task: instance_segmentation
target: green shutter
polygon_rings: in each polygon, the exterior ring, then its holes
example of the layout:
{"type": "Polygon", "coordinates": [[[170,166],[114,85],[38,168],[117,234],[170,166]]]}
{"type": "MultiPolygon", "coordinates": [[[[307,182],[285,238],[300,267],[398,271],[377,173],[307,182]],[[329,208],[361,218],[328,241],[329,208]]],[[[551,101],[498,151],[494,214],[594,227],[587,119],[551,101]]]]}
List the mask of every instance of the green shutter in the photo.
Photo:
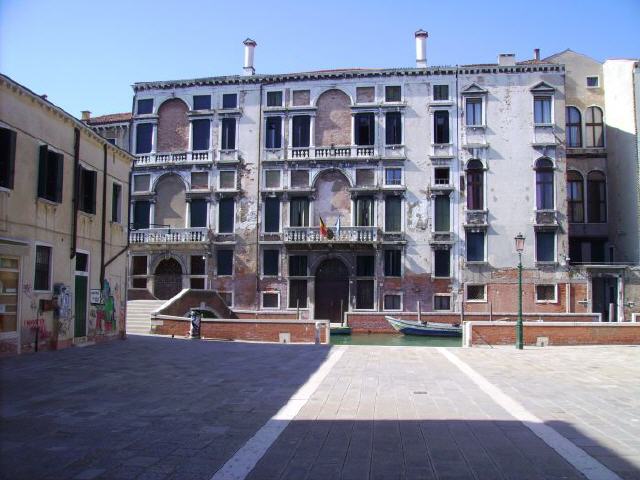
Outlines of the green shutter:
{"type": "Polygon", "coordinates": [[[56,203],[62,203],[63,191],[63,186],[64,164],[64,158],[63,154],[58,154],[56,157],[56,182],[55,186],[56,190],[54,195],[56,203]]]}
{"type": "Polygon", "coordinates": [[[8,163],[9,161],[8,170],[8,176],[6,184],[6,188],[10,189],[14,188],[15,162],[16,148],[16,131],[9,131],[9,140],[8,163]]]}
{"type": "Polygon", "coordinates": [[[89,199],[90,209],[90,213],[96,214],[96,207],[97,185],[97,172],[92,171],[89,173],[90,183],[90,192],[91,198],[89,199]]]}
{"type": "Polygon", "coordinates": [[[48,149],[47,145],[41,145],[39,151],[38,181],[38,197],[42,198],[46,198],[46,189],[47,165],[48,149]]]}

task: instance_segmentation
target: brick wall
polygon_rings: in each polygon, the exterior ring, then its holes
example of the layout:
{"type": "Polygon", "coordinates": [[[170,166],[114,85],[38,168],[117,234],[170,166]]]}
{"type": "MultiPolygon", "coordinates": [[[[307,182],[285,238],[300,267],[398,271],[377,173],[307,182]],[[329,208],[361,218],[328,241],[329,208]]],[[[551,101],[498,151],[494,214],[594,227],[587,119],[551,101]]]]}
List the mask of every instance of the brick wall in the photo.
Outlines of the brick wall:
{"type": "Polygon", "coordinates": [[[315,146],[351,145],[351,135],[352,121],[349,97],[343,92],[337,89],[333,89],[325,92],[318,98],[315,125],[315,146]]]}
{"type": "Polygon", "coordinates": [[[284,312],[276,311],[272,312],[264,311],[234,311],[238,319],[249,319],[272,320],[279,320],[283,319],[288,320],[296,320],[296,312],[284,312]]]}
{"type": "Polygon", "coordinates": [[[184,151],[188,150],[189,144],[189,121],[187,115],[188,107],[184,102],[178,99],[172,99],[163,103],[158,110],[157,141],[157,152],[165,152],[184,151]]]}

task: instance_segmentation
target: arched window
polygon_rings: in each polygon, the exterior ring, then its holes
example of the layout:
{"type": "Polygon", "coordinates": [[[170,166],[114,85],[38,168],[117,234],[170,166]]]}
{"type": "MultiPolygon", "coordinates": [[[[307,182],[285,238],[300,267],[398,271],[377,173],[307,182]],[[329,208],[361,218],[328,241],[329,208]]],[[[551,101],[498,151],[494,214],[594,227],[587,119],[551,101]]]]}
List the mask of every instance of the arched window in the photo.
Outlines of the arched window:
{"type": "Polygon", "coordinates": [[[584,223],[584,186],[583,177],[578,171],[569,171],[567,174],[567,181],[568,221],[571,223],[584,223]]]}
{"type": "Polygon", "coordinates": [[[579,110],[576,107],[570,106],[566,108],[566,141],[567,147],[582,147],[582,134],[581,115],[579,110]]]}
{"type": "Polygon", "coordinates": [[[604,147],[603,118],[602,110],[599,107],[593,106],[587,109],[586,114],[586,120],[585,124],[586,128],[586,147],[604,147]]]}
{"type": "Polygon", "coordinates": [[[467,167],[467,209],[472,210],[483,210],[484,184],[483,186],[484,174],[483,165],[478,159],[473,159],[468,162],[467,167]]]}
{"type": "Polygon", "coordinates": [[[547,158],[541,158],[536,161],[536,206],[537,210],[550,210],[554,209],[554,170],[552,161],[547,158]]]}
{"type": "Polygon", "coordinates": [[[588,223],[603,223],[607,221],[606,202],[606,182],[605,175],[599,171],[591,171],[587,177],[587,202],[588,223]]]}

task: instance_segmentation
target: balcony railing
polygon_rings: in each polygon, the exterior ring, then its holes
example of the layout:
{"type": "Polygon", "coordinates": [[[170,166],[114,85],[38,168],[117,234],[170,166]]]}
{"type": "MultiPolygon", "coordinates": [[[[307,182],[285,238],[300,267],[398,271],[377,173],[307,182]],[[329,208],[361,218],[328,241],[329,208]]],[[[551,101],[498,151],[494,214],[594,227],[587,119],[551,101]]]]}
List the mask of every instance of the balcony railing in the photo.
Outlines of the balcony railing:
{"type": "Polygon", "coordinates": [[[321,236],[319,227],[288,227],[284,229],[284,241],[287,243],[310,243],[317,244],[324,243],[328,244],[335,243],[374,243],[378,241],[378,231],[377,227],[363,227],[345,226],[336,231],[335,227],[328,227],[329,232],[327,236],[321,236]]]}
{"type": "Polygon", "coordinates": [[[376,146],[334,146],[330,147],[323,147],[289,148],[289,159],[297,160],[298,159],[337,159],[360,158],[369,158],[378,156],[378,150],[376,146]]]}
{"type": "Polygon", "coordinates": [[[179,243],[200,243],[208,241],[207,228],[155,228],[134,230],[130,232],[130,243],[137,244],[156,244],[179,243]]]}
{"type": "Polygon", "coordinates": [[[190,151],[186,152],[174,152],[136,155],[133,165],[140,166],[173,164],[210,162],[213,160],[213,156],[211,152],[207,151],[190,151]]]}

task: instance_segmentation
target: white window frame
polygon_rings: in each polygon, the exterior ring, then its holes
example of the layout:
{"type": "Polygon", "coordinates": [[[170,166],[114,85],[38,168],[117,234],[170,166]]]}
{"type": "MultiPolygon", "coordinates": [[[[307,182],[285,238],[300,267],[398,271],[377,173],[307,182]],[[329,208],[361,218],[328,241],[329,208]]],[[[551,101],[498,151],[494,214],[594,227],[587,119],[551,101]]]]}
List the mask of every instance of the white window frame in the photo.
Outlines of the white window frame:
{"type": "Polygon", "coordinates": [[[265,108],[270,109],[284,108],[285,104],[285,95],[284,90],[280,89],[271,89],[265,91],[264,102],[264,104],[265,108]],[[276,92],[282,93],[281,94],[282,101],[280,105],[275,105],[269,106],[268,103],[268,97],[270,93],[273,93],[276,92]]]}
{"type": "Polygon", "coordinates": [[[467,264],[477,265],[480,264],[484,264],[488,263],[488,234],[487,230],[471,231],[470,229],[465,231],[465,242],[464,259],[467,264]],[[467,245],[468,239],[467,237],[469,233],[482,233],[484,237],[483,246],[483,260],[467,260],[467,245]]]}
{"type": "Polygon", "coordinates": [[[355,101],[354,103],[357,105],[370,105],[376,103],[377,96],[376,91],[375,85],[371,84],[358,84],[355,88],[355,93],[354,91],[353,97],[355,101]],[[374,97],[372,102],[358,102],[357,95],[357,90],[360,88],[373,88],[374,93],[374,97]]]}
{"type": "Polygon", "coordinates": [[[445,279],[452,278],[452,253],[451,249],[443,249],[449,253],[449,274],[446,276],[437,276],[435,272],[435,252],[438,250],[432,249],[431,260],[432,260],[431,264],[432,266],[433,278],[436,279],[445,279]]]}
{"type": "Polygon", "coordinates": [[[204,290],[207,290],[208,284],[208,276],[209,256],[206,254],[200,255],[196,254],[194,255],[189,255],[189,285],[191,289],[190,282],[192,278],[200,278],[204,279],[204,290]],[[204,262],[204,274],[193,274],[191,270],[191,257],[199,256],[203,258],[204,262]]]}
{"type": "Polygon", "coordinates": [[[370,167],[356,167],[353,171],[353,184],[355,188],[368,189],[375,189],[378,184],[378,169],[370,167]],[[365,185],[359,186],[357,183],[357,175],[359,170],[371,170],[374,172],[373,177],[373,183],[370,185],[365,185]]]}
{"type": "Polygon", "coordinates": [[[208,191],[210,190],[211,182],[211,176],[209,172],[207,171],[198,170],[194,170],[190,172],[189,179],[189,186],[191,191],[208,191]],[[193,188],[193,179],[192,181],[193,174],[205,174],[207,177],[207,187],[203,188],[193,188]]]}
{"type": "Polygon", "coordinates": [[[266,310],[280,310],[280,302],[281,298],[280,291],[272,290],[264,290],[266,291],[261,291],[260,297],[261,305],[261,309],[266,310]],[[277,297],[277,306],[275,307],[265,307],[264,304],[264,295],[266,294],[275,294],[277,297]]]}
{"type": "Polygon", "coordinates": [[[282,169],[274,168],[266,168],[264,169],[263,170],[263,189],[266,190],[278,190],[283,188],[283,171],[282,169]],[[267,184],[267,172],[274,172],[272,171],[276,171],[280,173],[279,181],[279,185],[276,187],[268,187],[267,184]]]}
{"type": "Polygon", "coordinates": [[[538,231],[534,232],[534,247],[535,261],[536,263],[545,264],[550,265],[548,264],[553,264],[557,263],[558,249],[558,232],[554,231],[546,231],[538,231]],[[537,242],[537,238],[536,237],[538,233],[553,233],[554,237],[554,253],[553,260],[538,260],[537,242]]]}
{"type": "Polygon", "coordinates": [[[451,94],[451,84],[449,83],[434,83],[431,87],[431,102],[435,104],[450,102],[452,101],[451,94]],[[447,92],[448,94],[447,99],[440,99],[436,100],[435,97],[435,87],[437,86],[447,86],[448,88],[447,92]]]}
{"type": "Polygon", "coordinates": [[[33,268],[34,266],[33,275],[33,293],[52,293],[53,289],[53,281],[54,259],[54,245],[50,243],[39,241],[34,241],[33,260],[33,268]],[[36,290],[35,285],[35,267],[37,255],[36,251],[38,246],[50,247],[49,272],[49,289],[45,290],[36,290]]]}
{"type": "Polygon", "coordinates": [[[232,168],[228,168],[226,169],[222,169],[218,170],[218,172],[217,179],[218,177],[217,186],[218,191],[236,191],[237,189],[237,170],[232,168]],[[221,182],[221,173],[224,172],[233,172],[234,176],[234,186],[230,188],[226,187],[222,187],[221,182]]]}
{"type": "Polygon", "coordinates": [[[536,283],[534,286],[535,303],[544,304],[553,304],[558,303],[558,284],[548,283],[536,283]],[[554,299],[550,300],[539,299],[537,290],[538,286],[554,286],[554,299]]]}
{"type": "Polygon", "coordinates": [[[272,245],[266,245],[260,250],[262,251],[261,262],[261,267],[260,278],[278,278],[282,276],[282,258],[283,260],[282,250],[276,246],[272,245]],[[278,252],[278,261],[277,265],[278,271],[275,275],[271,274],[264,274],[264,267],[265,264],[264,259],[264,253],[268,250],[274,250],[278,252]]]}
{"type": "Polygon", "coordinates": [[[235,268],[235,249],[233,248],[227,248],[223,247],[215,250],[215,256],[216,254],[215,275],[217,277],[227,278],[231,278],[234,276],[235,268]],[[232,261],[231,272],[230,274],[219,274],[218,271],[218,251],[223,251],[221,250],[231,251],[232,253],[232,258],[231,256],[232,261]]]}
{"type": "MultiPolygon", "coordinates": [[[[375,277],[354,277],[355,295],[353,311],[369,312],[373,312],[377,310],[378,300],[378,282],[375,277]],[[373,290],[374,296],[372,304],[372,308],[357,308],[358,282],[361,281],[373,281],[373,290]]],[[[351,311],[349,305],[345,305],[346,309],[343,311],[346,312],[351,311]]],[[[401,278],[399,277],[388,277],[391,278],[401,278]]]]}
{"type": "Polygon", "coordinates": [[[142,173],[140,174],[134,174],[132,179],[133,183],[132,187],[132,191],[134,195],[139,194],[137,195],[146,194],[152,192],[152,175],[149,173],[142,173]],[[149,189],[145,191],[141,190],[137,191],[136,189],[135,191],[135,179],[138,177],[143,177],[145,176],[149,177],[149,189]]]}
{"type": "MultiPolygon", "coordinates": [[[[386,231],[386,196],[393,197],[396,195],[387,195],[382,199],[380,207],[382,211],[382,225],[380,226],[385,233],[403,233],[406,231],[405,218],[405,211],[406,205],[404,196],[399,196],[401,205],[400,212],[401,217],[400,220],[400,231],[386,231]]],[[[376,206],[379,203],[374,196],[374,223],[373,227],[378,225],[375,225],[377,221],[376,206]]]]}
{"type": "Polygon", "coordinates": [[[451,312],[452,310],[452,294],[436,293],[434,295],[433,293],[433,298],[432,302],[433,308],[434,311],[451,312]],[[449,309],[437,309],[435,303],[435,298],[438,297],[448,297],[449,299],[449,309]]]}
{"type": "MultiPolygon", "coordinates": [[[[20,322],[21,316],[21,308],[22,294],[21,289],[23,274],[22,270],[23,264],[23,256],[7,255],[0,255],[1,258],[5,258],[18,261],[18,265],[16,269],[0,267],[0,271],[4,271],[12,273],[17,273],[18,277],[16,291],[16,330],[4,332],[0,332],[0,339],[15,338],[19,336],[21,328],[20,322]]],[[[5,312],[8,313],[15,313],[13,312],[5,312]]]]}
{"type": "Polygon", "coordinates": [[[382,255],[382,277],[386,279],[400,278],[404,278],[405,268],[405,253],[403,247],[391,247],[382,249],[383,254],[382,255]],[[385,254],[384,254],[387,250],[392,251],[399,251],[401,259],[400,260],[400,276],[386,276],[385,273],[385,254]]]}
{"type": "MultiPolygon", "coordinates": [[[[288,174],[289,187],[292,189],[308,189],[310,186],[311,173],[310,169],[303,168],[301,169],[296,168],[294,169],[289,169],[288,174]],[[308,177],[306,186],[302,187],[296,186],[295,188],[292,184],[292,175],[291,175],[293,171],[306,171],[308,177]]],[[[284,178],[284,174],[283,172],[283,176],[284,178]]]]}
{"type": "Polygon", "coordinates": [[[385,104],[392,104],[390,105],[396,104],[403,103],[405,98],[404,95],[404,91],[405,89],[403,84],[390,84],[386,85],[385,83],[383,91],[383,100],[385,104]],[[387,101],[386,98],[386,88],[389,87],[399,87],[401,95],[400,96],[400,100],[398,101],[387,101]]]}
{"type": "Polygon", "coordinates": [[[220,216],[219,199],[216,203],[215,212],[215,221],[216,233],[220,234],[225,235],[235,234],[235,229],[236,223],[235,219],[236,215],[236,199],[232,197],[229,197],[233,199],[233,228],[231,232],[220,232],[219,223],[220,225],[220,216]]]}
{"type": "Polygon", "coordinates": [[[144,287],[134,287],[133,284],[133,280],[143,278],[147,281],[147,287],[143,288],[146,289],[148,288],[148,280],[150,275],[149,270],[150,266],[149,255],[145,254],[131,254],[131,261],[130,266],[131,268],[129,278],[130,276],[130,288],[135,289],[142,288],[144,287]],[[134,264],[133,257],[146,257],[146,274],[134,274],[133,271],[133,262],[134,264]]]}
{"type": "Polygon", "coordinates": [[[532,115],[533,123],[535,127],[549,127],[555,125],[555,107],[554,94],[550,93],[538,93],[534,91],[532,94],[532,115]],[[545,97],[549,99],[550,105],[550,123],[537,123],[535,119],[535,102],[537,97],[545,97]]]}
{"type": "Polygon", "coordinates": [[[384,125],[384,129],[380,136],[381,136],[385,147],[392,149],[401,147],[405,145],[405,113],[397,109],[389,108],[385,110],[383,115],[381,115],[381,121],[384,125]],[[386,135],[387,125],[386,118],[387,120],[386,114],[392,112],[400,113],[401,123],[401,138],[399,144],[388,144],[386,141],[386,135]]]}
{"type": "Polygon", "coordinates": [[[487,284],[477,283],[469,283],[465,285],[465,302],[470,303],[487,303],[487,284]],[[471,286],[482,286],[483,288],[483,297],[480,299],[470,299],[468,293],[469,292],[468,287],[470,287],[471,286]]]}
{"type": "Polygon", "coordinates": [[[600,88],[600,76],[598,75],[587,75],[585,79],[585,84],[586,88],[591,89],[600,88]],[[589,84],[588,83],[590,78],[594,78],[597,80],[595,86],[589,86],[589,84]]]}
{"type": "Polygon", "coordinates": [[[464,111],[465,115],[464,120],[464,126],[467,128],[486,128],[486,95],[470,95],[464,97],[464,111]],[[480,124],[475,124],[471,125],[467,124],[467,113],[468,111],[467,106],[467,102],[470,100],[480,100],[481,109],[481,113],[480,124]]]}
{"type": "Polygon", "coordinates": [[[431,133],[431,147],[444,147],[453,145],[453,120],[452,109],[446,105],[440,106],[438,105],[431,109],[430,113],[431,133]],[[445,143],[435,143],[435,113],[440,111],[444,111],[448,112],[449,132],[449,142],[445,143]]]}
{"type": "Polygon", "coordinates": [[[383,297],[382,302],[383,311],[403,311],[404,309],[404,296],[403,292],[399,291],[389,291],[383,293],[383,297]],[[387,309],[385,306],[385,299],[387,295],[392,295],[400,297],[400,305],[398,309],[387,309]]]}
{"type": "MultiPolygon", "coordinates": [[[[263,143],[262,148],[267,151],[277,151],[285,149],[285,119],[284,115],[277,113],[273,112],[269,114],[265,114],[264,121],[262,126],[263,130],[263,143]],[[280,141],[281,147],[266,147],[267,131],[267,118],[279,118],[281,124],[280,141]]],[[[269,107],[272,108],[284,108],[282,107],[269,107]]]]}
{"type": "MultiPolygon", "coordinates": [[[[298,276],[296,277],[287,277],[287,305],[285,310],[296,311],[298,310],[298,307],[289,307],[289,303],[291,295],[290,285],[291,281],[298,281],[303,280],[307,282],[307,290],[306,307],[299,307],[299,311],[306,311],[310,310],[310,303],[309,289],[310,283],[308,277],[302,277],[298,276]]],[[[288,276],[288,271],[286,275],[288,276]]]]}
{"type": "Polygon", "coordinates": [[[279,199],[279,213],[278,232],[265,232],[266,222],[266,197],[260,204],[261,216],[262,225],[261,228],[263,234],[272,234],[281,233],[283,230],[283,225],[284,221],[282,211],[283,213],[283,207],[284,203],[283,199],[279,196],[275,196],[269,195],[267,198],[275,198],[279,199]]]}
{"type": "Polygon", "coordinates": [[[150,97],[138,98],[137,96],[135,104],[136,116],[141,115],[152,115],[157,113],[157,108],[159,108],[159,104],[158,106],[155,104],[159,102],[156,102],[154,97],[150,97]],[[138,111],[139,103],[137,103],[141,100],[152,100],[152,106],[151,113],[140,114],[138,111]]]}
{"type": "Polygon", "coordinates": [[[227,91],[229,92],[222,91],[224,92],[220,92],[219,101],[219,107],[221,111],[230,111],[237,110],[239,107],[239,96],[237,91],[227,91]],[[233,108],[227,108],[223,107],[223,103],[224,95],[235,95],[236,97],[236,106],[233,108]]]}
{"type": "Polygon", "coordinates": [[[405,180],[404,169],[400,166],[392,166],[388,167],[384,167],[383,178],[383,183],[384,187],[395,187],[395,188],[404,186],[405,184],[405,180]],[[400,170],[401,174],[400,179],[400,184],[388,184],[386,175],[388,170],[400,170]]]}

